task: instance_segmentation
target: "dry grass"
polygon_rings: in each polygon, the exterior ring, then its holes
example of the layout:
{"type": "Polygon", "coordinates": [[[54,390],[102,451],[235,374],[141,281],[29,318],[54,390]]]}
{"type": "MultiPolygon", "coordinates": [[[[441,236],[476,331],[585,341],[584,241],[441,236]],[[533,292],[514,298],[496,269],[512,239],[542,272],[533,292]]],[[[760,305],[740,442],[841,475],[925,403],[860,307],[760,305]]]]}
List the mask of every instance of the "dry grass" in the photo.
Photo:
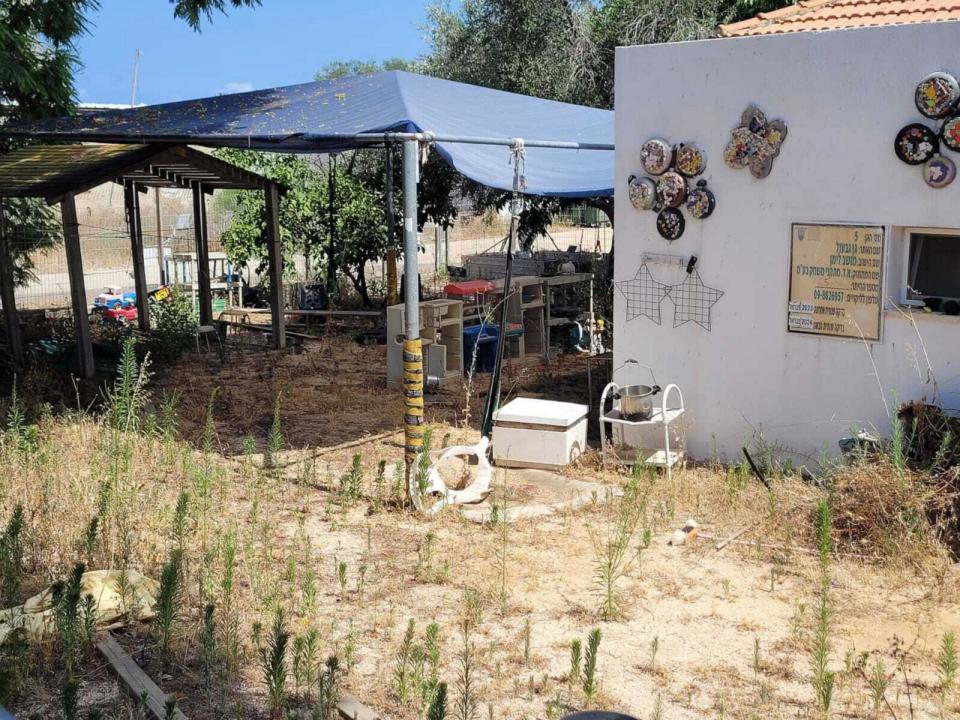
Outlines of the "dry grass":
{"type": "MultiPolygon", "coordinates": [[[[424,715],[418,701],[399,702],[391,678],[408,618],[416,618],[417,643],[430,621],[440,625],[440,674],[454,699],[460,640],[457,628],[466,607],[478,598],[481,618],[472,635],[480,712],[499,718],[554,717],[587,704],[581,687],[568,682],[570,641],[601,627],[596,705],[649,718],[659,695],[664,717],[804,718],[811,703],[806,653],[813,621],[810,602],[817,578],[808,515],[823,493],[795,477],[777,478],[770,493],[750,477],[720,468],[692,467],[654,482],[643,523],[652,532],[652,543],[621,580],[623,618],[604,623],[598,615],[591,530],[607,526],[617,505],[605,500],[543,519],[517,522],[504,534],[463,520],[455,511],[424,519],[393,508],[371,514],[374,470],[381,458],[391,466],[403,453],[396,435],[308,460],[310,453],[290,449],[279,453],[277,470],[265,470],[253,457],[201,452],[208,382],[186,366],[162,380],[169,389],[178,375],[184,382],[182,440],[167,431],[129,436],[130,463],[120,473],[110,473],[116,450],[102,421],[85,416],[46,417],[39,422],[36,447],[24,451],[6,439],[0,452],[0,520],[19,502],[27,509],[25,596],[66,574],[80,555],[81,539],[98,506],[102,482],[109,478],[118,488],[93,555],[95,566],[112,567],[123,561],[155,578],[176,544],[172,515],[180,492],[191,494],[185,541],[187,580],[167,674],[161,677],[149,626],[134,624],[120,638],[192,718],[267,717],[267,692],[256,658],[255,626],[269,627],[275,609],[283,606],[295,637],[317,629],[322,652],[354,656],[344,686],[386,717],[410,720],[424,715]],[[237,641],[236,660],[221,691],[205,672],[200,644],[203,606],[215,605],[218,649],[227,653],[231,636],[237,641]],[[672,549],[665,540],[689,516],[716,538],[750,525],[752,530],[719,554],[712,540],[672,549]],[[362,455],[364,500],[351,508],[340,504],[337,482],[358,450],[362,455]],[[225,592],[228,536],[236,543],[233,591],[225,592]],[[504,556],[510,594],[501,603],[504,556]],[[762,663],[754,663],[756,638],[762,649],[762,663]],[[429,541],[433,554],[425,562],[423,549],[429,541]],[[651,668],[652,639],[659,648],[651,668]]],[[[883,657],[893,673],[887,697],[900,717],[908,717],[908,686],[915,717],[937,717],[941,706],[934,662],[943,631],[960,629],[955,576],[941,560],[939,578],[840,557],[833,572],[839,713],[848,717],[870,717],[866,679],[857,672],[862,655],[883,657]]],[[[391,431],[399,416],[370,376],[343,373],[342,357],[351,358],[351,371],[361,374],[363,351],[330,339],[322,357],[263,355],[255,369],[228,364],[219,379],[229,383],[251,373],[243,406],[231,395],[214,409],[220,445],[238,449],[247,433],[266,442],[273,392],[312,372],[313,385],[291,395],[281,414],[286,447],[332,445],[360,434],[360,425],[336,432],[344,396],[359,392],[366,427],[391,431]],[[343,395],[298,421],[295,413],[336,383],[346,387],[343,395]]],[[[15,705],[18,716],[58,717],[63,674],[53,644],[36,650],[33,679],[15,705]]],[[[99,707],[110,718],[129,717],[101,658],[88,654],[81,673],[81,707],[99,707]]],[[[454,403],[434,407],[434,437],[454,444],[473,432],[441,421],[454,403]]],[[[863,475],[854,486],[837,477],[833,498],[859,492],[886,471],[879,466],[850,469],[863,475]]],[[[626,479],[586,459],[570,473],[615,487],[626,479]]],[[[835,509],[837,537],[848,548],[864,547],[849,536],[857,516],[843,516],[835,509]]],[[[530,495],[521,477],[510,475],[508,505],[530,495]]]]}
{"type": "Polygon", "coordinates": [[[919,568],[938,568],[949,560],[949,551],[943,533],[948,529],[937,526],[935,518],[940,517],[955,503],[954,489],[943,479],[929,473],[906,469],[898,470],[887,458],[877,458],[867,462],[858,462],[837,471],[830,480],[830,494],[834,517],[834,534],[838,550],[889,562],[909,564],[919,568]]]}

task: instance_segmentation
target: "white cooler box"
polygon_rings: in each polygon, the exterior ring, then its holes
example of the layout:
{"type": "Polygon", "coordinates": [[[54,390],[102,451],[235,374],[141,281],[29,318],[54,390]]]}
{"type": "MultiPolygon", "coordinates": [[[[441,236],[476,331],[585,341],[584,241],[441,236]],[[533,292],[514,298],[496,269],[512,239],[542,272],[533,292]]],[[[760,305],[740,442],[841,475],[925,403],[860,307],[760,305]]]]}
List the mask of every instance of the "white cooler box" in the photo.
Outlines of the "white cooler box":
{"type": "Polygon", "coordinates": [[[497,465],[511,467],[528,467],[554,469],[567,465],[577,458],[586,447],[588,405],[519,397],[509,402],[495,413],[492,443],[493,460],[497,465]]]}

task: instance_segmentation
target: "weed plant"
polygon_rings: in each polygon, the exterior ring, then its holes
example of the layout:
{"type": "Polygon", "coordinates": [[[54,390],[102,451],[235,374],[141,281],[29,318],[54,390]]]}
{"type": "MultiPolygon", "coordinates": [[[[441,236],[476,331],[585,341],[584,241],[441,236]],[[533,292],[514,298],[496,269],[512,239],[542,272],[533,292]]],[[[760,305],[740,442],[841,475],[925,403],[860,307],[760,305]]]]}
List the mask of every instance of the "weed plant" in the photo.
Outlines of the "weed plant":
{"type": "Polygon", "coordinates": [[[827,501],[822,501],[818,506],[816,528],[820,574],[815,601],[816,622],[811,653],[812,685],[817,708],[822,719],[829,717],[832,705],[835,680],[835,673],[829,669],[832,649],[831,642],[831,632],[833,611],[829,595],[831,578],[830,570],[831,540],[831,524],[830,509],[827,501]]]}
{"type": "Polygon", "coordinates": [[[286,628],[285,615],[282,609],[276,609],[266,644],[260,647],[259,652],[260,667],[262,676],[267,689],[271,718],[280,717],[286,705],[287,653],[290,636],[286,628]]]}
{"type": "Polygon", "coordinates": [[[617,503],[613,518],[604,528],[589,527],[589,534],[594,553],[594,583],[599,602],[598,613],[603,620],[615,620],[622,617],[622,600],[619,583],[639,557],[639,549],[631,547],[646,514],[649,494],[652,484],[652,477],[647,469],[637,463],[629,481],[624,485],[623,494],[617,503]]]}

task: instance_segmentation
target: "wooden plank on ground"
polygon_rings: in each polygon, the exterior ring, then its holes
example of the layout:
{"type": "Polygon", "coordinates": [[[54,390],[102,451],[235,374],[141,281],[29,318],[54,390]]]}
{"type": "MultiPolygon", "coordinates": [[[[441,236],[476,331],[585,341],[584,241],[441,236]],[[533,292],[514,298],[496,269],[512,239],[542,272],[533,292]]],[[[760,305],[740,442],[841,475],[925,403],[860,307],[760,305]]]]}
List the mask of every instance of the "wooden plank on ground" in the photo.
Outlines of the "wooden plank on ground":
{"type": "MultiPolygon", "coordinates": [[[[103,654],[125,685],[129,694],[138,701],[144,697],[148,709],[159,720],[167,720],[166,707],[167,696],[122,648],[111,634],[107,633],[103,640],[97,643],[98,650],[103,654]]],[[[187,720],[186,716],[178,709],[174,709],[172,717],[176,720],[187,720]]]]}

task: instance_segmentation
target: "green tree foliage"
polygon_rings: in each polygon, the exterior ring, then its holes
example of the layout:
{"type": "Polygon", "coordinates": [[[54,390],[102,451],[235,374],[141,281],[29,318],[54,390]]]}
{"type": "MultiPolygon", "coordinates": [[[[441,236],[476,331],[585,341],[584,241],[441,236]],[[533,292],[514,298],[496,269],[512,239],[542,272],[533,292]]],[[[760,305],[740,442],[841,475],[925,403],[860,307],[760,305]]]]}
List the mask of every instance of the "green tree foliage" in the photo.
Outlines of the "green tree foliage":
{"type": "MultiPolygon", "coordinates": [[[[75,93],[74,76],[79,63],[75,43],[89,28],[90,16],[100,9],[100,0],[0,0],[0,121],[33,120],[72,114],[75,110],[75,93]]],[[[31,254],[60,242],[62,238],[59,215],[40,199],[6,199],[3,204],[4,232],[9,241],[14,262],[16,284],[23,284],[32,277],[31,254]]],[[[174,7],[174,15],[187,21],[194,29],[199,30],[203,18],[212,19],[214,11],[225,12],[226,7],[259,6],[262,0],[168,0],[174,7]]],[[[10,141],[0,141],[0,152],[7,152],[17,144],[10,141]]]]}
{"type": "MultiPolygon", "coordinates": [[[[428,13],[428,36],[431,48],[423,63],[424,71],[435,76],[543,98],[612,109],[613,105],[615,47],[696,39],[714,36],[717,24],[737,21],[760,12],[791,4],[782,0],[577,0],[464,0],[458,8],[434,4],[428,13]]],[[[570,201],[531,199],[520,225],[521,241],[528,243],[548,226],[551,215],[570,201]]],[[[480,209],[503,209],[509,194],[483,189],[469,183],[465,187],[480,209]]],[[[612,198],[589,201],[612,218],[612,198]]]]}
{"type": "Polygon", "coordinates": [[[584,53],[589,51],[588,19],[592,5],[584,0],[465,0],[458,9],[436,4],[428,9],[428,34],[431,50],[424,62],[425,72],[440,77],[545,98],[576,102],[576,87],[579,70],[584,63],[584,53]]]}
{"type": "Polygon", "coordinates": [[[174,16],[187,22],[190,27],[199,32],[204,18],[212,22],[215,11],[226,14],[228,5],[235,8],[248,7],[257,7],[262,4],[262,0],[169,0],[174,6],[174,16]]]}
{"type": "Polygon", "coordinates": [[[315,81],[323,81],[354,76],[366,76],[382,71],[392,71],[396,70],[414,72],[418,72],[418,65],[415,61],[411,61],[400,58],[392,58],[381,62],[370,60],[358,60],[336,61],[329,63],[314,75],[315,81]]]}
{"type": "MultiPolygon", "coordinates": [[[[289,189],[280,203],[280,225],[287,263],[294,254],[302,253],[310,259],[312,269],[318,274],[325,266],[330,241],[328,171],[316,158],[298,155],[285,155],[228,149],[217,151],[221,157],[280,182],[289,189]]],[[[382,192],[375,186],[365,182],[362,174],[353,172],[353,166],[340,162],[334,174],[336,186],[333,208],[335,265],[347,275],[365,304],[371,304],[364,268],[367,263],[384,257],[387,244],[382,192]]],[[[266,261],[264,244],[265,214],[264,201],[261,193],[239,192],[234,197],[235,209],[232,223],[223,236],[224,246],[234,263],[246,265],[256,260],[263,271],[266,261]]]]}

